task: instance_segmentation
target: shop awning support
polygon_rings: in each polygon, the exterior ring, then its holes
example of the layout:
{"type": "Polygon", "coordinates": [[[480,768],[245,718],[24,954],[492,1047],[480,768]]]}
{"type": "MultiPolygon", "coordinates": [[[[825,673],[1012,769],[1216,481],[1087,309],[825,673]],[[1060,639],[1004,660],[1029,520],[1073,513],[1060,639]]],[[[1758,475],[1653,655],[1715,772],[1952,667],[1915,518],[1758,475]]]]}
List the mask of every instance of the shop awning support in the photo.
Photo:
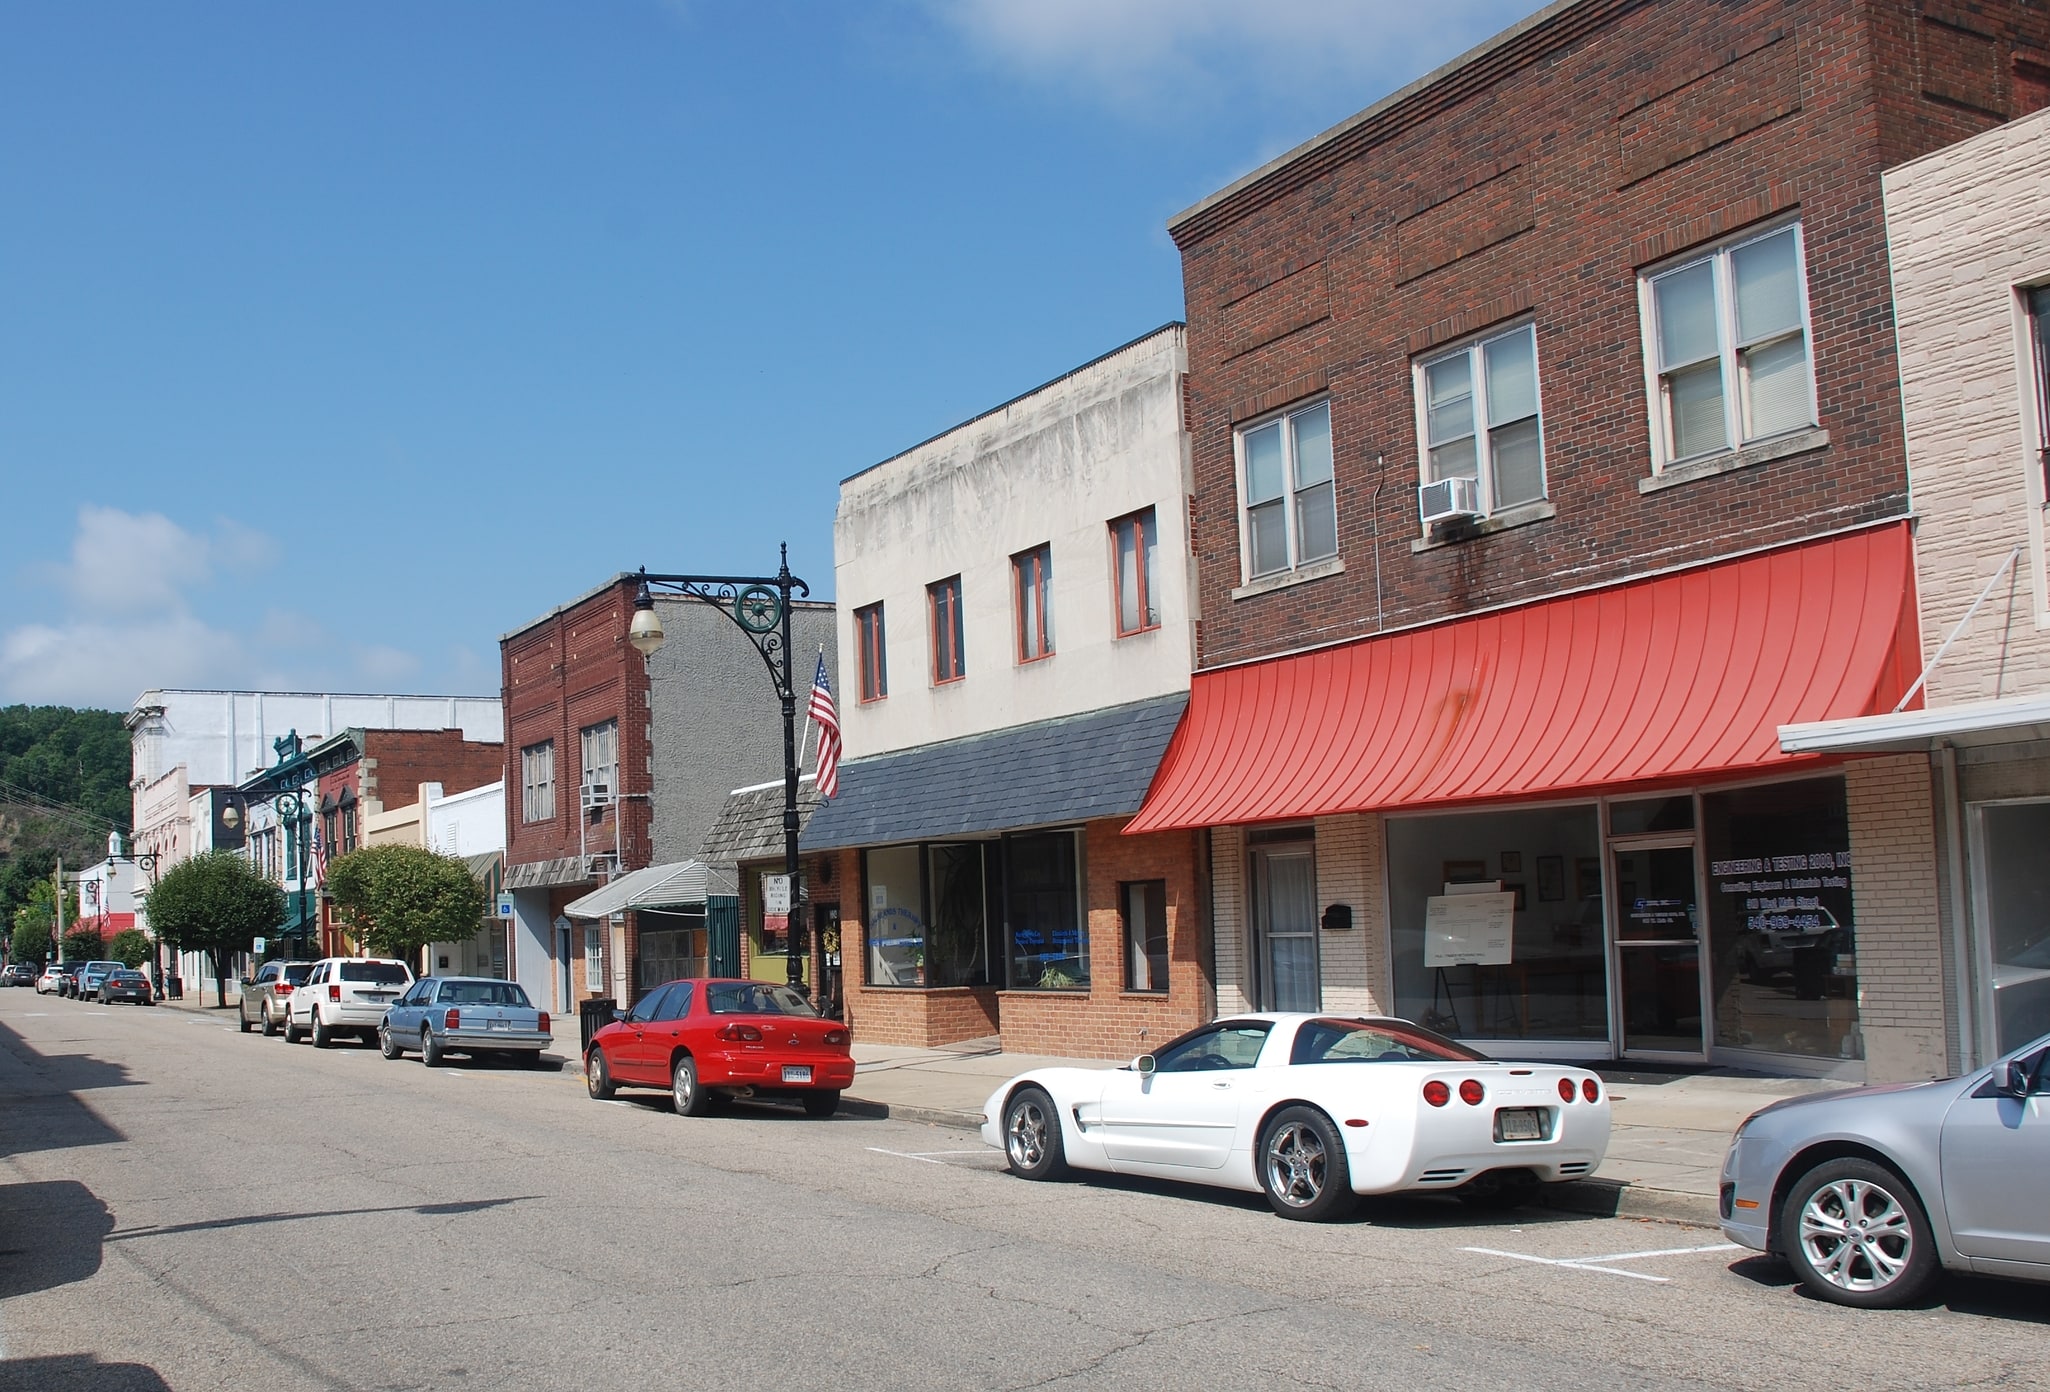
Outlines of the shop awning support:
{"type": "Polygon", "coordinates": [[[1901,713],[1921,690],[1954,641],[1960,636],[1978,610],[2022,554],[2023,547],[2019,544],[2013,548],[1978,596],[1953,628],[1892,711],[1896,714],[1901,713]]]}

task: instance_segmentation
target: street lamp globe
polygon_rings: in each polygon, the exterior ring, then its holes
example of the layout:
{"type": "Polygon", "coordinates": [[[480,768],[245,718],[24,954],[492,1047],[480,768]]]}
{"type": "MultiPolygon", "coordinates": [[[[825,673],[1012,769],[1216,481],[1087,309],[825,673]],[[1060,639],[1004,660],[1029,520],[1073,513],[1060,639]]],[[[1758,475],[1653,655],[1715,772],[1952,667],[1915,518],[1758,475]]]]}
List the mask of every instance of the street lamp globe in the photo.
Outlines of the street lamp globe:
{"type": "Polygon", "coordinates": [[[666,637],[647,582],[643,578],[634,601],[634,614],[628,630],[628,641],[645,657],[651,657],[662,645],[666,637]]]}

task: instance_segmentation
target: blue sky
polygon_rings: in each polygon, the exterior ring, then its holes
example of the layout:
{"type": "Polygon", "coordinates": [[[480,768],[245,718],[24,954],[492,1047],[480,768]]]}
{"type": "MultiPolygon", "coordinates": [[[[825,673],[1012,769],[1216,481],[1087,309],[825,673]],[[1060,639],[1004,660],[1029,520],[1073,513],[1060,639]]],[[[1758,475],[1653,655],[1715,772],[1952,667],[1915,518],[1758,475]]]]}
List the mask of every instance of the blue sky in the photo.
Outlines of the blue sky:
{"type": "Polygon", "coordinates": [[[1163,223],[1176,211],[1537,8],[1519,0],[871,0],[867,3],[679,0],[362,0],[333,4],[69,0],[0,7],[0,515],[0,700],[125,706],[146,686],[495,692],[498,635],[621,569],[763,572],[787,539],[793,568],[829,598],[837,480],[1183,313],[1179,262],[1163,223]]]}

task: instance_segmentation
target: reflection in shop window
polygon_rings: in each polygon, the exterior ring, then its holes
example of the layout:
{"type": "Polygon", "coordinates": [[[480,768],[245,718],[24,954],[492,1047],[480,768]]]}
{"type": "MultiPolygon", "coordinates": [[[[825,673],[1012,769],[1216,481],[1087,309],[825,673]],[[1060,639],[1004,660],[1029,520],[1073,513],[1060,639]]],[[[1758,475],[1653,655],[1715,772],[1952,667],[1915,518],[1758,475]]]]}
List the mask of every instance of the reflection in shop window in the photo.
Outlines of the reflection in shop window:
{"type": "Polygon", "coordinates": [[[1716,1045],[1831,1060],[1856,1060],[1864,1056],[1857,1012],[1856,958],[1846,801],[1842,778],[1828,777],[1701,795],[1716,1045]]]}
{"type": "Polygon", "coordinates": [[[1983,900],[1990,946],[1993,1017],[1998,1052],[2005,1053],[2050,1032],[2050,860],[2044,853],[2050,842],[2050,801],[1982,805],[1977,808],[1983,900]]]}
{"type": "Polygon", "coordinates": [[[965,842],[887,847],[868,850],[864,857],[868,909],[866,934],[869,986],[940,987],[988,984],[986,952],[986,862],[992,843],[965,842]]]}
{"type": "Polygon", "coordinates": [[[1014,989],[1087,990],[1090,974],[1081,897],[1081,870],[1077,832],[1062,831],[1015,835],[1004,839],[1008,942],[1008,985],[1014,989]]]}
{"type": "Polygon", "coordinates": [[[1606,1040],[1609,1032],[1607,958],[1601,890],[1601,843],[1597,809],[1590,804],[1502,812],[1393,818],[1387,822],[1393,973],[1398,1014],[1452,1036],[1477,1039],[1606,1040]],[[1447,886],[1464,883],[1499,886],[1511,906],[1508,940],[1492,949],[1464,937],[1427,944],[1431,900],[1448,898],[1447,886]],[[1460,956],[1489,960],[1459,963],[1460,956]]]}

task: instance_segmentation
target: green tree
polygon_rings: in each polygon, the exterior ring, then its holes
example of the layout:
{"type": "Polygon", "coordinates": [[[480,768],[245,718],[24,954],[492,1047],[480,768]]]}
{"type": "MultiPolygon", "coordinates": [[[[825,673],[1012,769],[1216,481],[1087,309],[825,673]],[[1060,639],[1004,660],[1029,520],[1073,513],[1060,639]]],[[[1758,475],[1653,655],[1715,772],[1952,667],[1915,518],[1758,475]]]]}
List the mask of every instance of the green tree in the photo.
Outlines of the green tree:
{"type": "Polygon", "coordinates": [[[270,934],[284,922],[286,911],[284,890],[258,874],[245,858],[233,851],[217,850],[183,861],[165,872],[148,897],[149,920],[161,938],[181,951],[205,952],[212,961],[217,982],[217,1004],[225,1009],[225,980],[229,958],[252,949],[255,937],[270,934]]]}
{"type": "Polygon", "coordinates": [[[434,853],[420,847],[396,844],[367,847],[339,857],[328,868],[326,884],[337,917],[372,953],[414,961],[429,943],[464,941],[477,933],[485,906],[483,888],[460,859],[434,853]]]}
{"type": "Polygon", "coordinates": [[[11,936],[11,960],[18,962],[46,961],[50,958],[52,941],[49,926],[28,921],[16,921],[11,936]]]}
{"type": "Polygon", "coordinates": [[[103,935],[98,928],[90,929],[68,929],[63,937],[64,957],[68,960],[105,960],[106,945],[103,935]]]}
{"type": "Polygon", "coordinates": [[[139,930],[131,928],[117,933],[108,948],[108,955],[131,969],[139,968],[154,956],[154,945],[148,935],[139,930]]]}
{"type": "MultiPolygon", "coordinates": [[[[48,953],[48,945],[56,940],[55,892],[50,878],[46,875],[42,880],[29,886],[22,903],[12,912],[12,929],[17,936],[25,932],[43,944],[41,951],[48,953]]],[[[76,889],[67,892],[64,919],[67,924],[75,923],[79,916],[76,889]]]]}
{"type": "Polygon", "coordinates": [[[48,706],[0,706],[0,924],[11,924],[38,880],[48,880],[59,856],[74,870],[105,856],[109,830],[129,828],[132,795],[127,784],[131,776],[130,740],[119,712],[48,706]]]}

